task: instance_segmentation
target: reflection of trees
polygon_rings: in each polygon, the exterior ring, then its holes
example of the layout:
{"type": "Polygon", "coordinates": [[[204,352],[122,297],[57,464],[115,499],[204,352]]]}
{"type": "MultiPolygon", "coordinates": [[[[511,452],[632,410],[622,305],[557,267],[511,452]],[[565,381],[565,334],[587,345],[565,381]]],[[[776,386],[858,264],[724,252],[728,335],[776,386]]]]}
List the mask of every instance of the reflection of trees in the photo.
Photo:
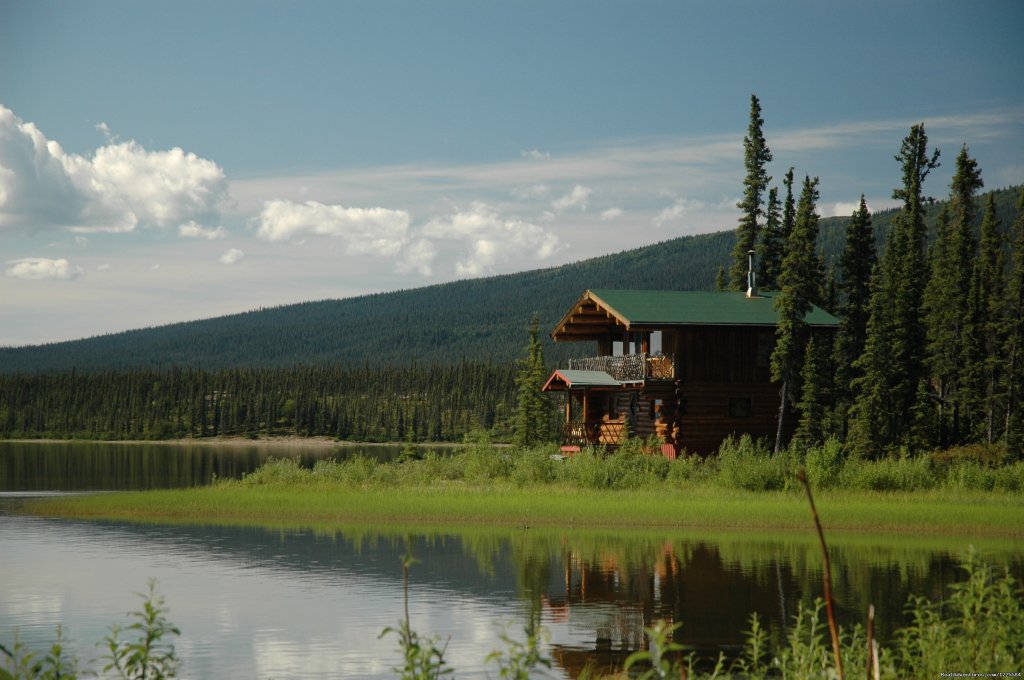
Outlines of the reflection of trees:
{"type": "MultiPolygon", "coordinates": [[[[752,613],[756,612],[776,645],[783,641],[784,630],[800,601],[809,606],[821,593],[821,566],[812,543],[758,540],[739,542],[632,540],[602,542],[584,538],[578,541],[563,539],[557,542],[535,541],[531,546],[522,541],[518,547],[520,582],[532,584],[521,592],[535,603],[538,584],[548,584],[541,599],[543,623],[555,632],[551,647],[553,659],[571,677],[576,677],[589,662],[604,670],[618,670],[628,654],[646,646],[643,629],[659,619],[684,623],[674,638],[704,658],[715,658],[720,651],[733,658],[744,644],[752,613]],[[529,547],[548,556],[522,554],[529,547]]],[[[884,643],[896,628],[907,623],[903,609],[910,593],[933,595],[961,576],[954,557],[935,550],[850,544],[834,550],[833,582],[837,592],[839,622],[846,627],[862,622],[869,602],[877,609],[876,633],[884,643]]]]}

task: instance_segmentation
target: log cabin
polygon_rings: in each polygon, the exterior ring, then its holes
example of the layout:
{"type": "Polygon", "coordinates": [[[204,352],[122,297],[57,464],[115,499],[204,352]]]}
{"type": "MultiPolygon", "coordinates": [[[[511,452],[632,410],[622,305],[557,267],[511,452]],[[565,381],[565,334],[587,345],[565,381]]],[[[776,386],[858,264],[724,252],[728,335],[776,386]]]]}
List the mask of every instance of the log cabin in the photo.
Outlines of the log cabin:
{"type": "MultiPolygon", "coordinates": [[[[778,316],[772,304],[777,293],[751,290],[745,292],[711,292],[587,289],[565,314],[550,335],[555,342],[596,342],[596,356],[569,360],[568,368],[555,370],[542,389],[546,392],[566,392],[562,451],[573,452],[590,445],[617,448],[627,436],[658,437],[663,455],[673,460],[682,452],[704,456],[714,452],[727,436],[745,433],[774,439],[777,427],[781,385],[770,378],[770,358],[774,349],[778,316]]],[[[816,306],[804,318],[813,334],[833,333],[839,320],[816,306]]],[[[797,421],[794,415],[783,423],[790,435],[797,421]]]]}

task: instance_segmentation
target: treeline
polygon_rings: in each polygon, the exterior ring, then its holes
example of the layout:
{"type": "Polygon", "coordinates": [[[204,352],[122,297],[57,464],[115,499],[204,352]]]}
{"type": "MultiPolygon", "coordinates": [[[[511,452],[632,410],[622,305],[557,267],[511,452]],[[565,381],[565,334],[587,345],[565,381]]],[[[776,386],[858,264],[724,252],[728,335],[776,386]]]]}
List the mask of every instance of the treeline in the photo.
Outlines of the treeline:
{"type": "Polygon", "coordinates": [[[7,438],[32,437],[110,439],[158,439],[223,436],[325,436],[354,441],[456,441],[472,429],[487,429],[499,437],[509,436],[515,395],[515,365],[464,361],[458,364],[402,367],[367,365],[361,367],[305,366],[282,369],[234,369],[214,371],[195,369],[146,370],[0,375],[0,436],[7,438]]]}
{"type": "MultiPolygon", "coordinates": [[[[762,134],[759,101],[752,96],[750,127],[745,142],[747,177],[728,284],[735,289],[744,289],[748,250],[757,249],[762,284],[781,290],[775,304],[780,316],[771,376],[782,384],[780,418],[799,418],[794,441],[807,448],[833,436],[846,443],[850,453],[873,458],[898,451],[916,452],[965,444],[1001,442],[1012,457],[1021,458],[1024,436],[1024,190],[1020,191],[1013,214],[999,209],[992,193],[981,204],[982,171],[965,144],[957,155],[948,197],[929,224],[928,214],[937,207],[924,191],[925,180],[940,163],[940,151],[929,147],[924,125],[913,125],[896,155],[903,181],[891,194],[903,204],[892,215],[882,249],[864,198],[847,223],[845,243],[837,262],[830,262],[818,246],[820,227],[816,210],[818,179],[805,176],[797,201],[792,167],[784,178],[785,199],[771,185],[764,164],[773,159],[762,134]],[[812,334],[802,319],[814,302],[838,314],[841,324],[835,338],[812,334]]],[[[775,452],[783,447],[781,426],[775,452]]],[[[718,276],[725,286],[725,266],[718,276]]]]}

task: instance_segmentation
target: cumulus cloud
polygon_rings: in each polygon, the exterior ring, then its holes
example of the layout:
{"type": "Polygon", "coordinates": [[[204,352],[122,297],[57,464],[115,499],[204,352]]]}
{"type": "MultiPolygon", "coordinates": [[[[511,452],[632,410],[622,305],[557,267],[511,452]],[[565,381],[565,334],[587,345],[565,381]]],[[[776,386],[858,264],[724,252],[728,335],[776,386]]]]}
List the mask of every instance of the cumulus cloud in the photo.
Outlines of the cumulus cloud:
{"type": "Polygon", "coordinates": [[[218,260],[223,264],[228,265],[232,265],[238,262],[244,258],[244,252],[237,248],[231,248],[224,252],[218,260]]]}
{"type": "Polygon", "coordinates": [[[476,202],[467,210],[461,210],[449,216],[432,220],[422,228],[423,234],[428,237],[464,241],[468,246],[468,252],[455,266],[456,275],[464,276],[479,275],[493,270],[496,264],[525,255],[544,260],[554,254],[562,245],[558,237],[540,226],[517,218],[504,218],[488,205],[476,202]]]}
{"type": "Polygon", "coordinates": [[[204,227],[193,220],[187,223],[179,225],[178,231],[180,236],[188,238],[200,238],[208,240],[214,240],[224,238],[228,235],[223,227],[219,226],[213,229],[204,227]]]}
{"type": "Polygon", "coordinates": [[[528,199],[541,197],[545,196],[549,193],[550,189],[546,184],[534,184],[527,186],[517,187],[511,190],[511,193],[514,197],[522,199],[528,199]]]}
{"type": "Polygon", "coordinates": [[[416,272],[424,276],[432,275],[432,265],[438,253],[436,246],[429,239],[419,239],[412,243],[403,251],[397,266],[398,270],[403,273],[416,272]]]}
{"type": "Polygon", "coordinates": [[[101,264],[96,267],[97,271],[106,271],[111,269],[111,265],[108,263],[103,263],[105,264],[101,264]]]}
{"type": "Polygon", "coordinates": [[[227,182],[222,169],[212,162],[178,148],[165,151],[148,151],[134,141],[116,143],[105,125],[99,127],[110,143],[96,150],[91,158],[65,152],[58,142],[47,139],[33,123],[23,121],[7,108],[0,106],[0,229],[23,229],[34,231],[47,228],[66,227],[77,232],[124,232],[134,230],[138,225],[171,226],[216,215],[228,200],[227,182]]]}
{"type": "Polygon", "coordinates": [[[561,212],[571,208],[579,207],[582,211],[586,209],[588,200],[592,192],[591,189],[582,185],[575,185],[571,192],[553,201],[552,206],[556,211],[561,212]]]}
{"type": "Polygon", "coordinates": [[[615,207],[602,211],[600,215],[600,219],[604,221],[612,221],[622,216],[624,213],[622,209],[615,207]]]}
{"type": "Polygon", "coordinates": [[[344,241],[350,254],[371,254],[389,257],[397,256],[409,240],[410,215],[405,211],[388,209],[379,207],[363,208],[324,204],[314,201],[299,203],[282,200],[273,200],[265,202],[258,221],[258,237],[268,241],[282,241],[301,235],[319,235],[336,237],[344,241]]]}
{"type": "Polygon", "coordinates": [[[58,259],[40,258],[23,258],[6,262],[11,266],[6,269],[6,276],[28,280],[41,280],[45,279],[58,280],[70,280],[75,279],[82,275],[83,271],[81,267],[71,265],[67,259],[63,258],[58,259]]]}

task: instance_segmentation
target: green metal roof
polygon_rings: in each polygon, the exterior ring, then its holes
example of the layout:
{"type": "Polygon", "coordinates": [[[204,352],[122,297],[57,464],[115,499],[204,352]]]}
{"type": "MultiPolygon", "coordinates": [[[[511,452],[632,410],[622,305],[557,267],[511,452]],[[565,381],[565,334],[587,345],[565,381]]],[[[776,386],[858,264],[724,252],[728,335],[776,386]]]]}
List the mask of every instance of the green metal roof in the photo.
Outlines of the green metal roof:
{"type": "MultiPolygon", "coordinates": [[[[776,291],[761,292],[757,298],[747,298],[744,292],[718,292],[598,289],[589,291],[596,301],[632,326],[653,325],[777,325],[778,315],[772,305],[773,298],[779,295],[776,291]]],[[[811,310],[804,318],[810,326],[837,326],[840,320],[816,306],[812,306],[811,310]]]]}
{"type": "Polygon", "coordinates": [[[559,369],[554,372],[545,385],[543,389],[560,389],[556,387],[552,387],[552,383],[559,379],[566,384],[566,387],[618,387],[622,384],[606,372],[594,370],[579,370],[559,369]]]}

